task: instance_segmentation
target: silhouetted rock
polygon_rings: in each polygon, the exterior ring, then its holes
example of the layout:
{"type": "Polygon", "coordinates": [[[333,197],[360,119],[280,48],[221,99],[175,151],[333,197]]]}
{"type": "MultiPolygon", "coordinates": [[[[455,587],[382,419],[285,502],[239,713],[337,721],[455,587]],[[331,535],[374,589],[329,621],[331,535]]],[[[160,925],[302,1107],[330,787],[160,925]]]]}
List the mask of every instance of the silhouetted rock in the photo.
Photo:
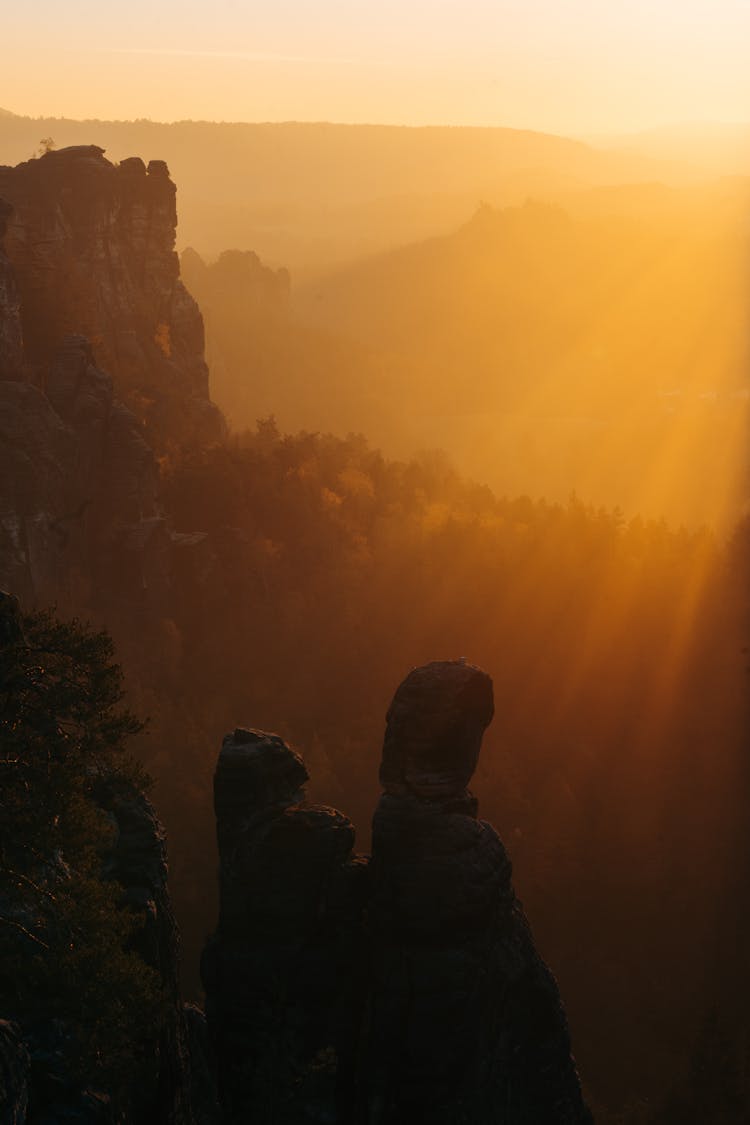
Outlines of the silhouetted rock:
{"type": "Polygon", "coordinates": [[[476,768],[482,737],[494,714],[492,682],[485,672],[462,661],[432,664],[413,670],[397,690],[388,713],[380,779],[386,793],[397,795],[410,794],[427,799],[462,797],[476,768]]]}
{"type": "Polygon", "coordinates": [[[307,773],[301,760],[278,736],[240,728],[224,740],[215,777],[215,802],[220,855],[221,910],[218,931],[204,952],[202,964],[209,1026],[218,1061],[221,1102],[227,1121],[295,1123],[330,1120],[338,1100],[344,1120],[350,1120],[358,1005],[362,996],[363,957],[361,919],[365,896],[366,864],[352,854],[355,833],[351,822],[335,809],[301,804],[307,773]]]}
{"type": "Polygon", "coordinates": [[[104,858],[103,875],[118,882],[123,888],[122,901],[140,922],[130,943],[145,963],[158,971],[168,1006],[166,1025],[158,1045],[157,1082],[142,1112],[152,1119],[175,1125],[193,1125],[190,1036],[179,990],[179,934],[172,910],[167,882],[166,841],[164,830],[147,798],[133,783],[118,777],[104,777],[96,788],[97,801],[111,816],[116,827],[115,839],[104,858]]]}
{"type": "Polygon", "coordinates": [[[482,734],[493,715],[492,682],[482,671],[461,661],[435,663],[413,670],[398,689],[388,713],[381,778],[385,788],[374,817],[368,921],[372,940],[372,977],[363,1045],[362,1118],[370,1125],[401,1125],[421,1119],[439,1125],[562,1125],[589,1121],[570,1051],[568,1029],[554,979],[535,950],[526,919],[511,887],[511,863],[493,826],[476,819],[476,802],[466,787],[476,767],[482,734]]]}
{"type": "Polygon", "coordinates": [[[190,1060],[190,1101],[194,1125],[216,1125],[222,1119],[216,1084],[216,1063],[209,1039],[206,1018],[204,1012],[194,1004],[186,1004],[183,1009],[184,1021],[190,1060]]]}
{"type": "Polygon", "coordinates": [[[482,670],[460,661],[435,663],[414,670],[398,689],[388,714],[381,778],[386,789],[374,816],[372,861],[352,856],[354,828],[340,812],[300,803],[307,774],[301,759],[275,735],[239,729],[225,738],[215,776],[215,802],[221,863],[219,927],[203,956],[209,1027],[217,1051],[222,1105],[229,1121],[253,1123],[323,1121],[368,1125],[581,1125],[590,1122],[571,1055],[567,1025],[554,979],[536,951],[525,917],[511,887],[511,863],[494,828],[476,818],[476,800],[466,788],[476,767],[482,735],[493,715],[492,682],[482,670]]]}

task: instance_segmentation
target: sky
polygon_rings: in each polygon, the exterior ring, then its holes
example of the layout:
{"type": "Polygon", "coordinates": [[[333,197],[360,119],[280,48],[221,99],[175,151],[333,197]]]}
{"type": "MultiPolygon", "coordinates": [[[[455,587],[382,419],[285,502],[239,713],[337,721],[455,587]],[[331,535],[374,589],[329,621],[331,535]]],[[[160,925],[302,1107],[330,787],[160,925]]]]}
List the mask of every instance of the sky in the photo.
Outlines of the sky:
{"type": "Polygon", "coordinates": [[[750,121],[750,0],[376,0],[128,0],[27,0],[4,13],[0,74],[0,106],[15,113],[37,116],[267,121],[318,120],[404,124],[501,125],[582,136],[602,132],[625,132],[686,121],[750,121]]]}

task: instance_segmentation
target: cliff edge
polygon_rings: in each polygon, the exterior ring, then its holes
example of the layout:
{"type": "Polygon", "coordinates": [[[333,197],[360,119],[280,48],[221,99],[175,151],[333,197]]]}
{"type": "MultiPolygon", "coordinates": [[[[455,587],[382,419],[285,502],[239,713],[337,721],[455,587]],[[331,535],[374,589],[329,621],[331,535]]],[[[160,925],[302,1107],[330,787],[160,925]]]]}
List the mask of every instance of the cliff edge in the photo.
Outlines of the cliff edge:
{"type": "MultiPolygon", "coordinates": [[[[14,294],[4,297],[3,266],[0,262],[0,303],[5,299],[5,315],[0,307],[0,320],[20,325],[25,363],[32,381],[44,387],[45,372],[65,338],[73,333],[88,338],[98,365],[112,377],[116,394],[144,425],[147,441],[158,454],[189,443],[206,444],[222,435],[222,415],[209,399],[202,315],[179,278],[179,260],[174,248],[177,222],[176,189],[164,161],[153,160],[146,166],[138,156],[113,165],[96,145],[55,150],[14,167],[0,167],[0,197],[7,202],[4,253],[13,273],[20,309],[14,309],[14,294]]],[[[13,354],[16,326],[4,350],[13,354]]]]}
{"type": "Polygon", "coordinates": [[[79,146],[49,153],[14,167],[0,167],[0,584],[17,592],[27,606],[55,603],[63,611],[105,620],[116,632],[117,620],[137,621],[144,630],[165,613],[173,554],[180,538],[172,536],[160,502],[159,461],[193,445],[204,447],[225,433],[224,418],[209,398],[202,318],[197,305],[182,284],[175,249],[176,191],[164,162],[132,158],[114,166],[97,146],[79,146]]]}

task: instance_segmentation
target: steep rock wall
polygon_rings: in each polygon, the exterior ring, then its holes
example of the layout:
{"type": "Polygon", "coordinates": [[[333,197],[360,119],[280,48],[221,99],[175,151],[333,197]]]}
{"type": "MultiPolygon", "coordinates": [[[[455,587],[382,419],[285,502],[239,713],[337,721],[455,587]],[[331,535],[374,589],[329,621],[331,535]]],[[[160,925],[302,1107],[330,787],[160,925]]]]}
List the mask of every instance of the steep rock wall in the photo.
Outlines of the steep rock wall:
{"type": "Polygon", "coordinates": [[[13,268],[2,247],[8,220],[12,213],[12,207],[6,200],[0,199],[0,378],[17,379],[22,377],[24,364],[22,340],[20,297],[13,268]]]}
{"type": "Polygon", "coordinates": [[[45,391],[28,380],[0,380],[0,583],[18,594],[28,606],[55,603],[67,612],[95,612],[117,604],[132,610],[155,608],[159,587],[154,542],[160,531],[166,536],[158,504],[158,475],[154,456],[133,413],[114,397],[112,380],[95,365],[90,346],[83,337],[67,337],[49,364],[45,391]]]}
{"type": "Polygon", "coordinates": [[[277,736],[239,728],[224,739],[216,773],[214,790],[220,858],[221,908],[218,932],[205,950],[201,966],[206,992],[207,1015],[217,1057],[219,1089],[225,1121],[301,1125],[308,1121],[354,1122],[354,1075],[366,960],[362,923],[367,881],[367,864],[353,853],[354,828],[348,817],[329,807],[304,804],[304,786],[308,776],[302,760],[277,736]]]}
{"type": "Polygon", "coordinates": [[[184,569],[182,556],[194,543],[170,532],[159,501],[159,459],[191,444],[212,442],[224,432],[223,417],[209,399],[201,314],[179,279],[179,263],[174,248],[176,217],[175,187],[163,162],[132,158],[115,167],[96,146],[82,146],[50,153],[13,168],[0,166],[0,584],[18,593],[27,606],[56,603],[62,611],[102,619],[123,641],[134,623],[144,630],[170,614],[171,571],[184,569]]]}
{"type": "MultiPolygon", "coordinates": [[[[144,162],[135,157],[113,166],[97,146],[80,146],[49,153],[13,168],[0,166],[0,194],[11,206],[4,242],[18,292],[25,358],[34,380],[44,385],[46,370],[65,337],[73,333],[89,338],[99,366],[112,376],[116,393],[143,423],[149,444],[159,453],[190,442],[208,442],[220,436],[224,422],[209,398],[202,318],[197,306],[179,280],[179,262],[174,247],[177,218],[176,190],[163,161],[144,162]]],[[[0,305],[2,301],[2,273],[0,268],[0,305]]]]}

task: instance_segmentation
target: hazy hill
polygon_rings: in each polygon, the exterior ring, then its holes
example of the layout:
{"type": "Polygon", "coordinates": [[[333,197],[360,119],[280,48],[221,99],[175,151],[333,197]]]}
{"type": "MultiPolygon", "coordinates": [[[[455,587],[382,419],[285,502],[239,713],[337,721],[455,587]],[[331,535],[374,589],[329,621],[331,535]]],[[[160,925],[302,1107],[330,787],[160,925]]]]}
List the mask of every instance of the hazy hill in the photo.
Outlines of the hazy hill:
{"type": "Polygon", "coordinates": [[[114,122],[27,118],[6,113],[0,116],[0,163],[13,164],[37,152],[41,139],[51,137],[58,147],[91,142],[103,146],[114,162],[138,153],[165,159],[180,188],[180,246],[191,245],[211,256],[230,246],[253,249],[270,263],[296,269],[345,260],[454,229],[484,199],[495,205],[521,202],[530,192],[538,197],[589,186],[655,180],[674,182],[695,171],[656,157],[602,151],[581,142],[547,134],[503,128],[409,127],[295,123],[265,124],[193,122],[165,124],[148,121],[114,122]]]}
{"type": "Polygon", "coordinates": [[[592,501],[677,520],[718,522],[735,513],[748,493],[739,460],[747,409],[746,264],[747,181],[735,180],[684,192],[658,185],[619,186],[566,196],[566,208],[535,203],[498,210],[483,205],[460,230],[375,256],[308,283],[277,291],[261,285],[263,266],[236,258],[232,296],[225,289],[229,259],[200,273],[184,262],[185,279],[205,313],[214,393],[236,426],[273,412],[284,427],[364,431],[398,456],[420,448],[445,448],[464,470],[506,494],[522,492],[565,500],[572,490],[592,501]]]}

